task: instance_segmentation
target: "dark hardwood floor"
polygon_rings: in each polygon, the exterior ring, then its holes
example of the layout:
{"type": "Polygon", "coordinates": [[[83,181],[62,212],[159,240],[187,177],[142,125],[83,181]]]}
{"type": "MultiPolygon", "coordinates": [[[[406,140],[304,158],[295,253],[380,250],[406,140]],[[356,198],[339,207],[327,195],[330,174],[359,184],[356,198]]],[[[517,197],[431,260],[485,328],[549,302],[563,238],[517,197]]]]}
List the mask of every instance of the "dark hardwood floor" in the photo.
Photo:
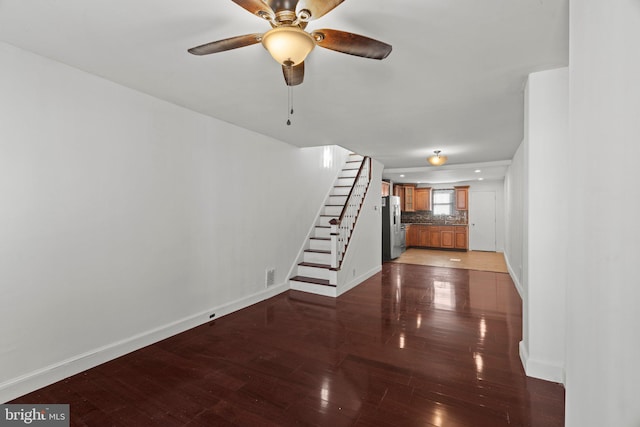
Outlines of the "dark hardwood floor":
{"type": "Polygon", "coordinates": [[[11,403],[70,403],[72,426],[417,426],[474,427],[523,426],[548,427],[564,425],[564,388],[560,385],[525,377],[519,358],[518,345],[521,338],[521,301],[508,274],[392,263],[384,263],[382,272],[337,299],[291,291],[122,357],[22,397],[11,403]]]}

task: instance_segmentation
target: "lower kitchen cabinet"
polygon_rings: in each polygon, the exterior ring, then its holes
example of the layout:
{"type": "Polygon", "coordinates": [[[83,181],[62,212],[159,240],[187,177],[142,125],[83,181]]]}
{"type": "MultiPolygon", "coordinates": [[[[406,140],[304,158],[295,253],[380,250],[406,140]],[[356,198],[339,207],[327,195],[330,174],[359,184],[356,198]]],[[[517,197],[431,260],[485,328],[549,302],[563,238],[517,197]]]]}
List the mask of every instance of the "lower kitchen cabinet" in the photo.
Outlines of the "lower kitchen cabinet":
{"type": "Polygon", "coordinates": [[[419,244],[417,245],[422,246],[429,246],[430,239],[428,227],[422,226],[418,226],[419,229],[418,234],[419,238],[418,240],[419,244]]]}
{"type": "Polygon", "coordinates": [[[440,227],[436,226],[427,226],[429,238],[427,247],[428,246],[435,247],[441,247],[441,238],[440,227]]]}
{"type": "Polygon", "coordinates": [[[441,234],[441,247],[444,248],[454,248],[454,227],[448,227],[444,226],[446,227],[441,227],[440,236],[441,234]]]}
{"type": "Polygon", "coordinates": [[[463,249],[467,250],[468,248],[468,234],[467,227],[455,227],[455,248],[459,249],[463,249]]]}
{"type": "Polygon", "coordinates": [[[406,227],[406,247],[418,247],[441,248],[467,250],[468,246],[467,241],[467,226],[439,226],[416,224],[411,224],[406,227]]]}
{"type": "Polygon", "coordinates": [[[406,247],[420,246],[420,242],[419,237],[420,226],[410,224],[406,226],[406,247]]]}

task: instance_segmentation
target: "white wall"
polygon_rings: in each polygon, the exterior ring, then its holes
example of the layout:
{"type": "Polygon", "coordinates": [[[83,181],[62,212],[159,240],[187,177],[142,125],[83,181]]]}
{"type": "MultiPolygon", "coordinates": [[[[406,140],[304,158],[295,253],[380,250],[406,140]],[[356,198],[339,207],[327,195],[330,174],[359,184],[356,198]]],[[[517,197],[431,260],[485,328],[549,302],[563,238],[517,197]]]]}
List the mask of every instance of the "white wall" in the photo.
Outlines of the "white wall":
{"type": "Polygon", "coordinates": [[[300,149],[170,104],[0,42],[0,337],[0,403],[39,387],[208,320],[213,312],[217,317],[287,289],[287,272],[341,165],[344,149],[336,149],[333,168],[322,168],[322,148],[300,149]],[[265,269],[276,268],[276,286],[265,289],[265,269]]]}
{"type": "Polygon", "coordinates": [[[530,74],[525,91],[525,126],[524,138],[514,157],[505,177],[505,257],[510,274],[523,300],[523,338],[520,344],[520,355],[527,375],[557,382],[565,382],[565,327],[567,274],[566,270],[568,246],[567,227],[570,214],[568,205],[569,179],[566,165],[570,160],[568,149],[568,69],[563,68],[530,74]]]}
{"type": "Polygon", "coordinates": [[[640,178],[640,85],[637,80],[640,75],[640,3],[636,0],[583,0],[571,2],[570,43],[570,135],[571,161],[566,164],[573,179],[568,199],[572,214],[567,226],[569,237],[569,263],[567,301],[566,384],[566,427],[597,427],[601,426],[640,427],[640,342],[638,330],[640,323],[640,282],[638,275],[640,224],[637,219],[640,208],[638,185],[640,178]]]}
{"type": "MultiPolygon", "coordinates": [[[[505,202],[504,206],[505,218],[505,247],[504,254],[509,272],[520,294],[521,298],[525,299],[525,290],[523,287],[523,266],[524,262],[523,258],[524,236],[524,178],[525,174],[524,163],[524,157],[525,145],[523,142],[519,147],[514,156],[505,176],[504,187],[505,202]]],[[[526,317],[522,319],[526,323],[526,317]]]]}
{"type": "Polygon", "coordinates": [[[526,291],[522,306],[527,318],[527,331],[521,344],[521,354],[527,375],[558,382],[564,382],[565,305],[567,250],[567,223],[569,219],[568,199],[569,185],[566,165],[570,160],[568,148],[568,68],[562,68],[529,74],[527,88],[527,135],[525,139],[525,192],[526,198],[525,251],[524,287],[526,291]]]}

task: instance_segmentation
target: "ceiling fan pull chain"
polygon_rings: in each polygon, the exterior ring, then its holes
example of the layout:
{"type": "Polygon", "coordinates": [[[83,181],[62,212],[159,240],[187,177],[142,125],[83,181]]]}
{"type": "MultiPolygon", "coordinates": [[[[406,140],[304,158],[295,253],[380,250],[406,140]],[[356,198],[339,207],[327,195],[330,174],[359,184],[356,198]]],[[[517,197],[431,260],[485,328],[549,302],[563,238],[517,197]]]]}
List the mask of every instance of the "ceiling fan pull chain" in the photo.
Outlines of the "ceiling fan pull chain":
{"type": "Polygon", "coordinates": [[[291,93],[292,89],[291,86],[288,86],[288,114],[287,125],[291,125],[291,116],[293,109],[292,111],[291,100],[291,93]]]}
{"type": "MultiPolygon", "coordinates": [[[[291,125],[291,116],[294,112],[293,107],[293,86],[288,85],[288,116],[287,125],[291,125]]],[[[292,72],[293,68],[290,64],[288,67],[289,77],[289,81],[292,81],[292,72]]]]}

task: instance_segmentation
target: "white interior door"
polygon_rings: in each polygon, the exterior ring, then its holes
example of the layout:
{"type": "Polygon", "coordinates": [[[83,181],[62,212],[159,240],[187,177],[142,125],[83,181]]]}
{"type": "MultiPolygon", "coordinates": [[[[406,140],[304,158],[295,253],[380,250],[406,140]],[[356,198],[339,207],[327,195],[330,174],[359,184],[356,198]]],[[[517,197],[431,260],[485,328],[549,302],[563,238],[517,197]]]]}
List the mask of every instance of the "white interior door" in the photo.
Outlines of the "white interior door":
{"type": "Polygon", "coordinates": [[[496,196],[495,192],[487,191],[481,191],[475,192],[470,192],[469,209],[469,246],[470,250],[485,251],[496,251],[496,196]]]}

